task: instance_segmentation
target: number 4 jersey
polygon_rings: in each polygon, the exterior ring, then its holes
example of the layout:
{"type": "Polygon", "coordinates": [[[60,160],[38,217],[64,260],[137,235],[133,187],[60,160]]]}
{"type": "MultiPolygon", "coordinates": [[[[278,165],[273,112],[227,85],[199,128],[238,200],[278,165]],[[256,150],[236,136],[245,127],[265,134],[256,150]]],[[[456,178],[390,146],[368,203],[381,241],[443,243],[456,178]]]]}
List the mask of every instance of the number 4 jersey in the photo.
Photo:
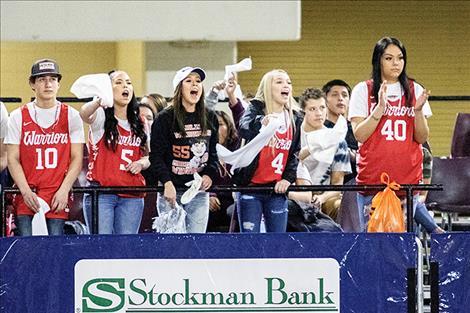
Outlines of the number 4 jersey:
{"type": "MultiPolygon", "coordinates": [[[[367,140],[359,146],[357,165],[358,174],[357,179],[358,184],[380,184],[380,174],[384,172],[388,173],[391,179],[401,184],[418,184],[422,177],[422,154],[421,145],[414,140],[414,124],[415,116],[414,107],[416,100],[416,94],[421,94],[423,88],[410,80],[410,92],[412,107],[407,107],[405,98],[400,83],[387,85],[387,95],[388,105],[375,130],[367,140]]],[[[368,117],[377,104],[372,92],[372,81],[368,80],[359,84],[355,87],[351,98],[350,113],[349,117],[368,117]]],[[[431,115],[428,102],[423,109],[425,116],[431,115]]]]}

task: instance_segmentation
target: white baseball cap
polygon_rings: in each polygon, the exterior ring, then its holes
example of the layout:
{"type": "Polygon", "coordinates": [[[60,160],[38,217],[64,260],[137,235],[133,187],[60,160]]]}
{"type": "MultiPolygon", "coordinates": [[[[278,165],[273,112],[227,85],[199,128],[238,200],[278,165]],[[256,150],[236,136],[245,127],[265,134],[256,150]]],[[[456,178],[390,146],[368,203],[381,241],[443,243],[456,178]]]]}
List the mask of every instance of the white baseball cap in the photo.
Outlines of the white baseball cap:
{"type": "Polygon", "coordinates": [[[206,74],[204,70],[202,68],[198,67],[192,67],[186,66],[188,67],[184,67],[178,71],[176,73],[173,80],[173,86],[174,90],[175,90],[179,83],[185,79],[189,74],[193,72],[197,73],[200,77],[202,82],[203,81],[205,80],[206,74]]]}

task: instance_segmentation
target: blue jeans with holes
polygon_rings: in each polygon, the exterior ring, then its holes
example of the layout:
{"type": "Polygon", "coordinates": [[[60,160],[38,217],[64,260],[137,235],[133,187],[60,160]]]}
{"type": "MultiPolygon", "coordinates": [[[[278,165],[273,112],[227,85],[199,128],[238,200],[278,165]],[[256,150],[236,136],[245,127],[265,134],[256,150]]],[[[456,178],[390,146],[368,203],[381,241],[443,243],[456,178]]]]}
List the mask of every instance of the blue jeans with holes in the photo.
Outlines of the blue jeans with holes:
{"type": "MultiPolygon", "coordinates": [[[[140,226],[144,207],[144,198],[131,198],[123,197],[113,194],[101,194],[98,196],[99,230],[99,234],[137,234],[140,226]]],[[[91,220],[92,222],[91,197],[89,194],[84,194],[84,215],[86,224],[91,234],[91,227],[92,229],[91,220]]]]}
{"type": "Polygon", "coordinates": [[[259,233],[261,220],[263,215],[265,219],[266,232],[286,232],[288,216],[288,201],[285,194],[267,193],[240,193],[237,198],[237,205],[240,228],[240,232],[244,232],[259,233]]]}
{"type": "MultiPolygon", "coordinates": [[[[32,220],[33,216],[25,215],[17,215],[16,218],[16,225],[21,236],[32,236],[32,220]]],[[[46,218],[46,222],[49,235],[53,236],[60,235],[64,235],[64,229],[65,219],[50,219],[46,218]]]]}
{"type": "MultiPolygon", "coordinates": [[[[360,231],[362,232],[366,232],[367,230],[367,226],[369,219],[370,210],[372,202],[373,195],[365,196],[359,193],[357,193],[357,202],[359,213],[359,217],[360,231]]],[[[419,195],[417,194],[413,196],[413,217],[416,210],[417,205],[419,202],[419,195]]]]}
{"type": "MultiPolygon", "coordinates": [[[[205,233],[207,228],[208,221],[209,215],[209,193],[205,192],[199,192],[190,202],[182,206],[185,212],[187,213],[185,221],[186,223],[186,229],[187,233],[205,233]]],[[[157,207],[159,214],[169,211],[174,208],[165,200],[162,194],[158,193],[157,202],[157,207]]],[[[176,197],[178,204],[182,204],[180,200],[184,192],[177,192],[177,197],[176,197]]]]}

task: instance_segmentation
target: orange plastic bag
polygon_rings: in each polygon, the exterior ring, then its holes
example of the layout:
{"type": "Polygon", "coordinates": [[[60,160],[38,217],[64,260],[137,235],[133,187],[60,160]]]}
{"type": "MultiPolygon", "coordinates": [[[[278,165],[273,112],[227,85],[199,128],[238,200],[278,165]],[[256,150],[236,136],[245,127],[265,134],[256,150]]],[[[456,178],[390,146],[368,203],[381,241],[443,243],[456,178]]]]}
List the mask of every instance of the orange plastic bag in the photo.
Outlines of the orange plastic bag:
{"type": "Polygon", "coordinates": [[[370,219],[368,225],[368,232],[405,232],[405,222],[400,200],[396,195],[394,190],[399,190],[400,185],[395,182],[390,183],[389,175],[383,172],[381,175],[381,182],[388,186],[382,191],[376,194],[372,200],[372,209],[370,219]]]}

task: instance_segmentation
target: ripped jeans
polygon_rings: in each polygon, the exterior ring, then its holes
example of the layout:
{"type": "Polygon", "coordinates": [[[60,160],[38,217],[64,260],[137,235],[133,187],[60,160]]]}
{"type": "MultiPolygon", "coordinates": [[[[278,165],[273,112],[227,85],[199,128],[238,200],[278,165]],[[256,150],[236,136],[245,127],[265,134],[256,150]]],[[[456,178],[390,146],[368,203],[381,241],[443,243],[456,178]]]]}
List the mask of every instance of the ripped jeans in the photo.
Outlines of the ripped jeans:
{"type": "Polygon", "coordinates": [[[286,232],[288,215],[288,202],[285,194],[267,193],[239,193],[237,199],[238,216],[241,232],[246,232],[259,233],[262,216],[263,214],[265,220],[266,232],[286,232]]]}

